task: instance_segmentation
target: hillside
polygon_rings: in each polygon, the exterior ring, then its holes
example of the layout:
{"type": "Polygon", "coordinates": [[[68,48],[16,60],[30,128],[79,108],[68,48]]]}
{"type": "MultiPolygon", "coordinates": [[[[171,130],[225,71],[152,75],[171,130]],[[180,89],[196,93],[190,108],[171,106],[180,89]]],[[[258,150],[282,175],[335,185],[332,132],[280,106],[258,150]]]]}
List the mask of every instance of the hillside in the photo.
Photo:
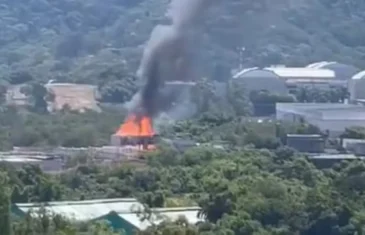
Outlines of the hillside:
{"type": "MultiPolygon", "coordinates": [[[[294,96],[254,90],[247,96],[243,83],[237,79],[221,85],[210,80],[228,80],[231,70],[237,68],[240,60],[245,67],[284,63],[295,67],[322,60],[334,60],[364,68],[365,52],[365,29],[361,26],[365,19],[365,1],[355,0],[206,0],[213,3],[199,20],[190,42],[191,47],[188,55],[199,79],[192,83],[168,83],[164,102],[179,115],[180,111],[172,98],[180,90],[191,90],[192,105],[186,101],[182,111],[196,111],[196,115],[186,120],[171,122],[167,114],[154,119],[153,126],[157,135],[152,142],[156,150],[127,158],[143,164],[129,164],[113,154],[108,155],[108,166],[99,163],[100,155],[95,151],[84,151],[69,158],[62,155],[65,171],[50,175],[39,167],[40,158],[34,159],[35,152],[26,158],[15,157],[15,151],[3,153],[0,162],[0,235],[182,235],[365,235],[365,161],[353,155],[350,146],[365,140],[365,127],[346,128],[341,136],[347,140],[332,138],[327,128],[320,128],[307,123],[304,115],[293,122],[261,117],[273,112],[276,102],[344,102],[347,95],[346,88],[322,90],[311,87],[296,90],[294,96]],[[146,205],[146,210],[138,211],[145,221],[133,219],[142,223],[152,219],[152,208],[161,207],[165,208],[199,206],[199,214],[204,222],[190,225],[182,218],[132,233],[121,233],[112,215],[122,218],[128,214],[128,208],[107,208],[107,224],[98,224],[94,212],[99,209],[86,202],[90,199],[134,198],[146,205]],[[87,221],[77,221],[75,217],[63,218],[60,213],[50,214],[44,207],[37,215],[30,211],[20,216],[15,209],[22,203],[33,203],[38,206],[54,204],[57,200],[68,206],[70,214],[74,211],[95,216],[88,217],[87,221]],[[296,137],[303,137],[302,147],[310,145],[306,139],[314,138],[316,144],[326,147],[325,155],[314,156],[294,150],[296,137]],[[73,207],[80,202],[88,207],[73,207]],[[326,153],[342,153],[330,156],[326,153]]],[[[165,10],[169,0],[10,0],[0,3],[0,151],[18,150],[22,147],[40,149],[57,147],[76,148],[103,147],[110,150],[110,137],[131,114],[118,103],[128,101],[137,90],[136,73],[145,43],[155,25],[165,21],[165,10]],[[100,89],[102,113],[88,110],[82,113],[71,111],[72,106],[96,106],[95,85],[100,89]],[[56,112],[47,112],[47,102],[54,102],[60,109],[65,101],[72,101],[73,105],[56,112]],[[26,109],[3,105],[9,96],[16,102],[23,101],[28,105],[26,109]],[[61,82],[91,84],[70,86],[61,82]]],[[[163,45],[153,58],[168,59],[179,56],[180,48],[162,53],[163,45]]],[[[176,41],[181,42],[176,27],[166,40],[171,49],[176,41]]],[[[160,78],[160,60],[151,66],[150,78],[160,78]]],[[[353,104],[337,112],[358,118],[361,114],[352,115],[353,104]]],[[[327,116],[311,109],[302,109],[309,112],[318,113],[324,120],[327,116]]],[[[118,138],[119,144],[134,144],[118,138]]],[[[331,108],[328,113],[339,118],[331,108]]],[[[152,140],[141,135],[139,140],[152,140]]],[[[331,119],[328,125],[334,125],[331,119]]]]}
{"type": "MultiPolygon", "coordinates": [[[[81,0],[13,0],[0,4],[0,26],[2,30],[0,37],[0,75],[3,80],[15,83],[32,80],[46,81],[52,79],[96,84],[101,88],[103,99],[108,102],[128,100],[136,89],[134,75],[140,60],[144,43],[148,38],[153,26],[164,20],[164,14],[168,0],[106,0],[102,1],[92,0],[85,1],[81,0]]],[[[193,57],[198,63],[196,69],[198,74],[218,79],[225,79],[231,70],[238,66],[240,54],[245,66],[284,63],[290,65],[302,65],[321,60],[334,60],[352,64],[362,67],[365,57],[365,29],[361,26],[365,19],[365,4],[361,1],[313,0],[281,0],[274,3],[267,0],[238,0],[216,1],[200,21],[203,23],[195,35],[193,57]]]]}

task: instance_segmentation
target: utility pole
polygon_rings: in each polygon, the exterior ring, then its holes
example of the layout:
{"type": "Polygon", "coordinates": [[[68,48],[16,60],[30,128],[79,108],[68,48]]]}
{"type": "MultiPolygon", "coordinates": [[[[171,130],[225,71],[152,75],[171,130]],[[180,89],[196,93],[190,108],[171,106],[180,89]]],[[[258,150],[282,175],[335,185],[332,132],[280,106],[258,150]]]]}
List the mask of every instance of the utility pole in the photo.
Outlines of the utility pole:
{"type": "Polygon", "coordinates": [[[239,55],[239,62],[238,60],[239,64],[239,69],[242,70],[243,68],[244,57],[243,56],[246,49],[245,47],[239,47],[237,48],[239,55]]]}

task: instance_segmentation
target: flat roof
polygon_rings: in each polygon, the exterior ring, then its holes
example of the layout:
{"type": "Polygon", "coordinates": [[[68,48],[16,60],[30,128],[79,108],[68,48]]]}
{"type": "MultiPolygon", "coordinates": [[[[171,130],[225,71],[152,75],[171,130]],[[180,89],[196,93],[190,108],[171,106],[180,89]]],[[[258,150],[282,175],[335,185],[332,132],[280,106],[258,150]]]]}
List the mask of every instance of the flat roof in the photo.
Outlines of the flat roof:
{"type": "Polygon", "coordinates": [[[338,103],[276,103],[276,110],[278,111],[296,114],[320,119],[331,120],[365,120],[365,107],[361,105],[357,105],[338,103]]]}
{"type": "Polygon", "coordinates": [[[365,160],[365,157],[355,156],[357,155],[351,154],[323,154],[321,155],[311,156],[307,157],[310,159],[319,160],[354,160],[358,159],[361,160],[365,160]]]}
{"type": "Polygon", "coordinates": [[[24,157],[18,158],[14,157],[12,158],[8,158],[0,157],[0,161],[5,162],[14,163],[25,162],[23,163],[32,162],[38,162],[36,163],[42,162],[42,160],[29,158],[22,158],[24,157]]]}
{"type": "Polygon", "coordinates": [[[317,134],[287,134],[287,137],[322,137],[321,135],[317,134]]]}
{"type": "Polygon", "coordinates": [[[5,152],[1,153],[0,151],[0,160],[15,161],[19,160],[30,161],[30,160],[39,161],[50,160],[59,159],[61,158],[54,155],[45,155],[29,153],[18,153],[14,152],[8,153],[5,152]]]}
{"type": "Polygon", "coordinates": [[[60,215],[65,217],[66,219],[80,221],[87,221],[98,218],[109,213],[111,211],[118,211],[131,212],[138,209],[142,207],[142,204],[137,201],[137,199],[131,198],[118,198],[114,199],[99,199],[95,200],[75,201],[60,201],[56,202],[36,203],[19,203],[14,205],[25,214],[31,211],[35,213],[43,206],[48,213],[60,215]]]}
{"type": "Polygon", "coordinates": [[[48,83],[43,86],[48,87],[66,86],[82,87],[86,87],[95,88],[97,87],[94,85],[88,84],[84,84],[68,83],[48,83]]]}
{"type": "Polygon", "coordinates": [[[196,82],[188,81],[179,81],[173,80],[175,81],[167,81],[163,84],[168,85],[189,85],[193,86],[196,85],[196,82]]]}
{"type": "Polygon", "coordinates": [[[141,220],[140,216],[136,213],[115,212],[118,216],[122,218],[132,225],[140,230],[145,230],[153,224],[158,224],[162,222],[167,220],[171,221],[175,221],[184,216],[189,224],[196,224],[200,222],[204,221],[204,219],[198,215],[201,209],[200,207],[182,207],[180,208],[155,208],[151,209],[152,215],[150,220],[141,220]]]}
{"type": "Polygon", "coordinates": [[[268,70],[273,72],[279,76],[282,77],[288,77],[294,78],[296,77],[301,78],[305,77],[306,78],[335,78],[335,72],[331,70],[327,69],[307,68],[299,67],[268,67],[270,68],[265,68],[265,70],[268,70]]]}
{"type": "Polygon", "coordinates": [[[322,67],[326,66],[333,64],[336,64],[337,62],[321,61],[322,62],[318,62],[310,64],[305,67],[310,68],[324,68],[322,67]]]}
{"type": "MultiPolygon", "coordinates": [[[[233,75],[234,79],[238,78],[248,73],[255,71],[270,72],[277,76],[290,79],[295,79],[290,81],[291,83],[296,82],[313,82],[313,80],[320,80],[317,82],[321,83],[327,82],[324,80],[332,79],[336,77],[335,71],[328,69],[319,68],[311,67],[270,67],[262,68],[254,67],[252,68],[245,68],[233,75]],[[298,78],[297,80],[294,78],[298,78]]],[[[263,73],[262,76],[267,76],[267,74],[263,73]]]]}
{"type": "Polygon", "coordinates": [[[320,84],[337,85],[346,85],[347,83],[347,81],[340,80],[324,79],[299,79],[294,78],[286,80],[286,84],[290,85],[292,84],[296,84],[300,83],[304,84],[308,83],[309,84],[320,84]]]}

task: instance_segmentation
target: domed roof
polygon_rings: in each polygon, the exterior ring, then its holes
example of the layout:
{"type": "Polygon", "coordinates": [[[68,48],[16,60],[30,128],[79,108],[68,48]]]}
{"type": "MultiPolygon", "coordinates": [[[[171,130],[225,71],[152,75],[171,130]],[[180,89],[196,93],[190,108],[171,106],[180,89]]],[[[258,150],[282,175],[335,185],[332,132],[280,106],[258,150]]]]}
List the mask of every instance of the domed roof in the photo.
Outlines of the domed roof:
{"type": "Polygon", "coordinates": [[[254,67],[256,68],[245,69],[233,76],[233,80],[243,83],[247,91],[253,91],[266,90],[278,94],[287,94],[288,90],[285,83],[285,80],[281,79],[277,74],[272,71],[258,68],[254,67]]]}
{"type": "Polygon", "coordinates": [[[261,69],[257,67],[252,67],[254,68],[247,68],[242,70],[233,76],[234,80],[235,79],[246,77],[267,77],[280,78],[277,74],[271,71],[265,69],[261,69]]]}

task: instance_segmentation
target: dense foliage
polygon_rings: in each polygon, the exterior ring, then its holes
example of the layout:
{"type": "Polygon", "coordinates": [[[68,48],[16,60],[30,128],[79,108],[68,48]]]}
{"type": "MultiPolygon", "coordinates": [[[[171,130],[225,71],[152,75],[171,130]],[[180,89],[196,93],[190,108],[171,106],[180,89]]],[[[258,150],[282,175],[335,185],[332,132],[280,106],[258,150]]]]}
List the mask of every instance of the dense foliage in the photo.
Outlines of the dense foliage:
{"type": "MultiPolygon", "coordinates": [[[[361,203],[364,199],[363,174],[365,167],[363,162],[356,162],[341,164],[332,169],[323,171],[317,169],[301,155],[296,154],[290,149],[280,148],[273,152],[265,150],[256,150],[224,151],[199,148],[188,151],[183,156],[166,149],[152,155],[146,168],[136,168],[124,165],[109,171],[96,166],[80,166],[76,169],[56,177],[49,177],[35,168],[26,168],[18,171],[7,169],[13,193],[11,197],[13,202],[86,198],[91,198],[100,196],[115,197],[137,196],[150,206],[186,206],[198,203],[202,208],[202,214],[210,222],[193,229],[198,234],[282,234],[356,234],[362,234],[364,208],[361,203]]],[[[6,198],[7,190],[2,190],[1,195],[6,198]]],[[[6,200],[1,200],[2,205],[6,206],[6,200]]],[[[2,209],[2,214],[6,213],[6,207],[2,209]]],[[[2,226],[7,226],[5,218],[2,226]]],[[[3,189],[6,183],[3,178],[3,189]]]]}
{"type": "Polygon", "coordinates": [[[14,146],[54,146],[77,147],[100,146],[109,143],[110,135],[116,131],[126,115],[124,111],[106,110],[101,113],[91,112],[86,112],[81,114],[65,110],[54,114],[42,114],[18,110],[11,108],[4,108],[0,114],[0,149],[8,149],[14,146]]]}
{"type": "MultiPolygon", "coordinates": [[[[96,84],[100,87],[103,100],[110,102],[123,102],[129,99],[136,89],[136,80],[134,76],[140,59],[144,42],[148,39],[151,29],[158,23],[164,20],[164,13],[168,0],[146,0],[126,1],[107,0],[102,2],[94,0],[61,0],[56,2],[48,0],[17,0],[2,3],[0,9],[0,26],[2,30],[0,37],[0,76],[2,80],[15,84],[32,81],[46,81],[52,79],[96,84]]],[[[221,81],[226,80],[230,75],[230,69],[236,69],[241,62],[243,66],[262,66],[281,63],[289,65],[305,65],[314,61],[331,60],[362,66],[364,62],[364,44],[362,39],[365,34],[360,24],[364,21],[363,11],[365,7],[362,1],[335,1],[321,0],[295,1],[283,0],[275,4],[266,0],[244,0],[216,1],[202,17],[202,23],[193,41],[192,56],[196,62],[196,72],[221,81]]]]}
{"type": "MultiPolygon", "coordinates": [[[[363,207],[359,206],[363,200],[362,173],[365,168],[362,162],[345,163],[328,170],[319,170],[303,156],[283,146],[286,133],[320,133],[319,129],[306,124],[292,125],[267,121],[259,122],[254,118],[234,117],[224,117],[208,112],[195,119],[179,122],[161,129],[161,136],[191,138],[201,142],[220,142],[229,147],[225,150],[218,150],[209,146],[191,149],[184,153],[180,153],[162,144],[159,151],[147,155],[147,165],[142,168],[126,164],[107,168],[95,164],[90,156],[75,156],[74,160],[70,159],[69,166],[74,168],[58,175],[49,175],[34,166],[28,166],[18,170],[9,165],[2,165],[0,181],[1,185],[1,231],[11,230],[15,235],[44,234],[63,234],[67,235],[80,234],[97,234],[104,235],[113,233],[106,224],[88,225],[75,225],[59,217],[43,216],[41,220],[30,218],[19,220],[11,217],[9,213],[10,203],[29,202],[41,202],[57,200],[79,200],[97,198],[136,197],[151,207],[170,207],[199,205],[202,209],[201,214],[207,218],[208,222],[197,226],[186,226],[182,220],[174,224],[164,224],[140,233],[155,234],[164,231],[168,234],[176,232],[193,234],[301,234],[352,234],[363,229],[362,220],[363,207]]],[[[57,116],[27,113],[11,113],[13,119],[32,121],[31,127],[46,131],[54,124],[59,128],[70,131],[84,128],[92,123],[97,128],[105,127],[113,118],[103,120],[105,114],[86,113],[82,114],[71,113],[67,110],[57,116]]],[[[50,140],[54,132],[50,132],[50,136],[40,136],[39,140],[50,140]]],[[[105,141],[104,132],[99,133],[98,137],[105,141]]],[[[4,118],[4,127],[12,120],[4,118]]],[[[39,131],[30,130],[33,135],[39,131]]],[[[75,137],[74,141],[81,141],[75,137]]]]}
{"type": "MultiPolygon", "coordinates": [[[[58,175],[48,175],[32,165],[18,170],[9,165],[0,165],[0,235],[115,235],[108,225],[102,223],[86,224],[75,224],[60,217],[41,214],[39,218],[13,218],[10,212],[11,203],[62,200],[77,200],[106,197],[136,197],[151,207],[200,205],[207,222],[196,226],[187,224],[184,220],[152,227],[139,234],[222,235],[242,234],[247,235],[356,235],[365,234],[364,176],[365,164],[357,161],[338,164],[328,169],[318,169],[304,156],[284,146],[286,133],[321,133],[316,127],[303,123],[292,125],[249,117],[251,114],[262,115],[272,114],[275,102],[341,102],[349,95],[342,89],[324,91],[312,89],[298,89],[290,96],[281,97],[262,91],[246,94],[243,88],[231,81],[222,89],[215,88],[212,80],[226,81],[230,74],[240,63],[244,66],[264,66],[272,64],[302,65],[321,60],[334,60],[360,66],[364,64],[364,17],[365,3],[361,1],[311,0],[303,1],[225,0],[215,2],[206,13],[192,44],[191,57],[196,61],[194,69],[198,77],[209,77],[199,80],[191,98],[197,107],[197,115],[190,119],[159,127],[161,137],[191,139],[201,143],[222,144],[227,150],[217,149],[209,145],[182,153],[162,144],[159,151],[149,154],[145,166],[117,165],[110,169],[95,164],[89,156],[77,156],[68,162],[73,168],[58,175]]],[[[76,147],[105,145],[126,115],[122,109],[103,109],[102,113],[89,112],[78,114],[66,109],[54,114],[47,113],[45,97],[51,99],[41,84],[50,80],[95,84],[99,87],[102,102],[119,103],[128,101],[137,89],[136,71],[145,41],[156,24],[165,20],[164,13],[168,0],[13,0],[0,3],[0,149],[9,149],[14,146],[57,146],[76,147]],[[30,97],[30,110],[19,110],[3,106],[7,85],[29,84],[24,92],[30,97]]],[[[348,128],[342,136],[365,139],[365,131],[360,128],[348,128]]]]}

